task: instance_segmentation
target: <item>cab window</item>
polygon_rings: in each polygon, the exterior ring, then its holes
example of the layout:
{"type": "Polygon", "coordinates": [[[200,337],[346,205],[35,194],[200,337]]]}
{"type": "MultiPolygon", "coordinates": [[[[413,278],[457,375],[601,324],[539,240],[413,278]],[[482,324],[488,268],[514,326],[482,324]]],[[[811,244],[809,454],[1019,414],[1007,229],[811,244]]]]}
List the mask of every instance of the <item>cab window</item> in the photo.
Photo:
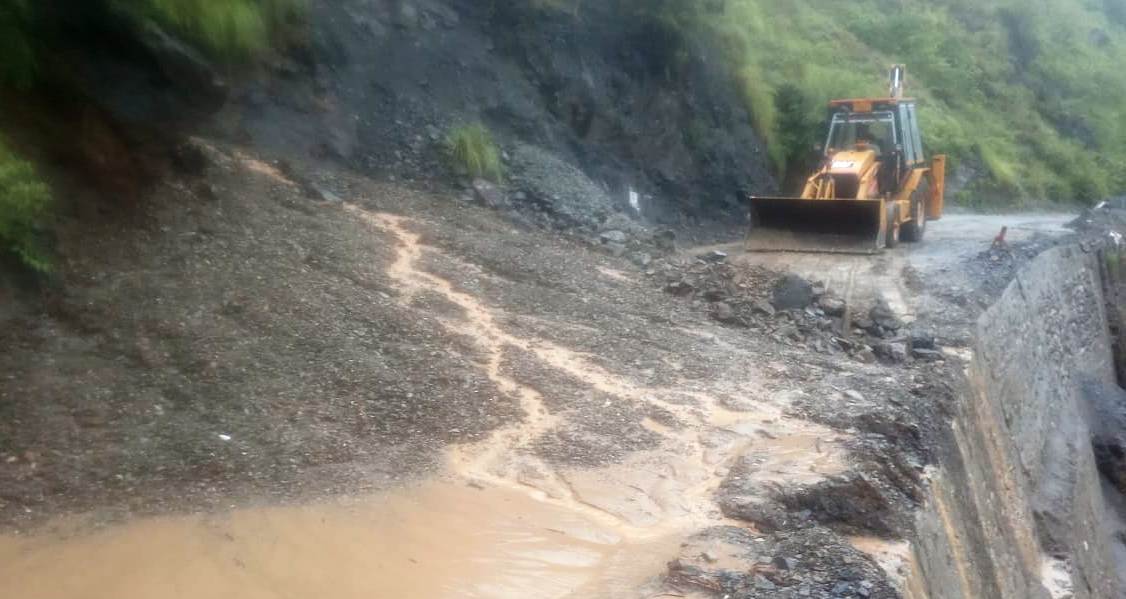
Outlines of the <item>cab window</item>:
{"type": "Polygon", "coordinates": [[[869,113],[837,114],[833,116],[828,139],[826,145],[826,153],[830,154],[843,150],[872,149],[880,156],[889,154],[894,150],[897,143],[897,134],[895,130],[895,120],[893,114],[888,112],[869,113]]]}

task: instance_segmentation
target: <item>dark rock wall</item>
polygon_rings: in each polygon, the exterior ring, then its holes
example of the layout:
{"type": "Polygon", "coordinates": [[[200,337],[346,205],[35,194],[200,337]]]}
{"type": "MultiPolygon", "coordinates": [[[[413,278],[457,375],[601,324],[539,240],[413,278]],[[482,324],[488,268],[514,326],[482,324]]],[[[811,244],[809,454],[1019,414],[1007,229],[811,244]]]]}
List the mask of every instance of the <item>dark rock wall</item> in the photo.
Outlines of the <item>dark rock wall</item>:
{"type": "Polygon", "coordinates": [[[1045,252],[1020,273],[998,302],[978,319],[972,363],[967,373],[969,383],[951,427],[950,455],[932,475],[933,496],[918,518],[916,552],[920,581],[931,599],[986,597],[1025,599],[1056,597],[1115,598],[1123,596],[1113,560],[1117,521],[1105,498],[1092,441],[1101,427],[1100,402],[1117,401],[1118,393],[1096,257],[1070,245],[1045,252]]]}
{"type": "Polygon", "coordinates": [[[456,124],[481,120],[495,132],[505,149],[518,142],[538,146],[579,167],[624,208],[628,188],[650,197],[646,214],[664,222],[696,217],[739,218],[738,191],[767,193],[775,190],[764,148],[754,133],[730,73],[713,50],[677,31],[637,17],[616,0],[588,8],[578,15],[522,0],[477,1],[473,0],[321,0],[314,3],[310,46],[276,62],[267,76],[236,89],[233,102],[216,129],[273,151],[342,160],[375,176],[421,178],[447,175],[440,145],[447,131],[456,124]]]}

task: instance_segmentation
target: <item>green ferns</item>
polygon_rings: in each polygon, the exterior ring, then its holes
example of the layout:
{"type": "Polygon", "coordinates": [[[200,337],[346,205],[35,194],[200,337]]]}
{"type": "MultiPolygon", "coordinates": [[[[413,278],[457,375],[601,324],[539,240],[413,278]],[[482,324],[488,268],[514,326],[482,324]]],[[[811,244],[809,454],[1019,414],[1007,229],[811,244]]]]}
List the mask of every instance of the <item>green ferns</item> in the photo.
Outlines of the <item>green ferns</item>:
{"type": "Polygon", "coordinates": [[[51,265],[44,238],[47,225],[52,213],[52,198],[49,188],[41,180],[30,163],[19,158],[0,141],[0,251],[13,255],[28,267],[41,272],[50,271],[51,265]]]}
{"type": "Polygon", "coordinates": [[[446,149],[454,167],[476,178],[484,178],[499,182],[503,177],[503,166],[499,149],[487,128],[481,122],[456,127],[449,132],[446,139],[446,149]]]}

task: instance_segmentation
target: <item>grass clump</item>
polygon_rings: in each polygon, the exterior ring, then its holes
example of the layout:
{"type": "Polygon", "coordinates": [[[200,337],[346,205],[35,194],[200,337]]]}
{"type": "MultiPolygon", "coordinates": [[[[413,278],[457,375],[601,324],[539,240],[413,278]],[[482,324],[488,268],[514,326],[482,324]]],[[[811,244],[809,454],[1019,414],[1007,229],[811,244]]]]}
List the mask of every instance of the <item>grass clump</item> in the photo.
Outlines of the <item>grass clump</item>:
{"type": "MultiPolygon", "coordinates": [[[[140,27],[146,20],[154,22],[170,33],[180,37],[211,58],[226,62],[236,62],[250,59],[276,45],[298,41],[309,9],[308,0],[106,0],[87,8],[86,20],[92,32],[106,34],[98,29],[107,23],[112,28],[122,14],[133,18],[135,27],[140,27]]],[[[41,56],[64,44],[53,20],[53,12],[34,0],[0,0],[0,84],[21,88],[30,87],[36,79],[41,56]]]]}
{"type": "Polygon", "coordinates": [[[52,211],[53,201],[49,188],[40,178],[31,164],[16,155],[0,140],[0,251],[16,256],[25,266],[44,273],[51,269],[51,262],[44,237],[52,211]]]}
{"type": "Polygon", "coordinates": [[[269,48],[283,28],[295,20],[304,16],[308,10],[307,0],[114,0],[120,8],[148,18],[194,42],[200,48],[217,57],[234,60],[250,57],[269,48]]]}
{"type": "Polygon", "coordinates": [[[504,169],[499,148],[487,127],[480,123],[457,126],[449,132],[446,139],[446,149],[454,167],[476,178],[484,178],[497,182],[501,181],[504,169]]]}

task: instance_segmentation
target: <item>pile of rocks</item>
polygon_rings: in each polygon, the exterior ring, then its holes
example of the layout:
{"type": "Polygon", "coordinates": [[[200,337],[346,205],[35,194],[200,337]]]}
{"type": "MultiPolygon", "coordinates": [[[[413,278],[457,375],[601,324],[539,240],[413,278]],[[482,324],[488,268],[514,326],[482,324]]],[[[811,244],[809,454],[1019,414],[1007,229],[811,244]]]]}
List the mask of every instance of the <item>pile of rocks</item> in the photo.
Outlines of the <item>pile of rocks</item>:
{"type": "Polygon", "coordinates": [[[786,345],[805,345],[821,353],[843,353],[863,362],[905,363],[914,360],[937,361],[944,359],[933,335],[923,331],[912,331],[896,315],[885,300],[878,300],[867,310],[847,304],[846,300],[824,286],[793,274],[782,275],[760,267],[730,264],[723,252],[708,252],[691,261],[662,260],[651,272],[667,293],[693,302],[724,325],[756,329],[786,345]]]}
{"type": "Polygon", "coordinates": [[[708,529],[690,538],[683,544],[679,558],[669,563],[666,583],[670,590],[688,595],[702,590],[718,597],[752,597],[768,599],[813,598],[845,598],[890,599],[899,596],[883,571],[871,558],[854,548],[842,537],[824,528],[814,527],[789,533],[760,534],[741,528],[720,526],[708,529]],[[732,567],[733,563],[747,564],[751,567],[732,567]]]}
{"type": "Polygon", "coordinates": [[[615,212],[614,203],[605,189],[590,179],[578,168],[544,149],[529,145],[517,143],[503,156],[511,174],[502,186],[479,178],[471,183],[471,193],[467,192],[462,199],[477,202],[505,213],[516,220],[525,221],[539,227],[558,230],[575,229],[594,231],[615,212]]]}
{"type": "Polygon", "coordinates": [[[598,229],[600,233],[591,241],[603,251],[616,257],[627,256],[638,268],[647,269],[659,258],[670,255],[676,248],[676,234],[670,230],[652,230],[642,225],[637,221],[622,213],[615,213],[605,220],[598,229]]]}

